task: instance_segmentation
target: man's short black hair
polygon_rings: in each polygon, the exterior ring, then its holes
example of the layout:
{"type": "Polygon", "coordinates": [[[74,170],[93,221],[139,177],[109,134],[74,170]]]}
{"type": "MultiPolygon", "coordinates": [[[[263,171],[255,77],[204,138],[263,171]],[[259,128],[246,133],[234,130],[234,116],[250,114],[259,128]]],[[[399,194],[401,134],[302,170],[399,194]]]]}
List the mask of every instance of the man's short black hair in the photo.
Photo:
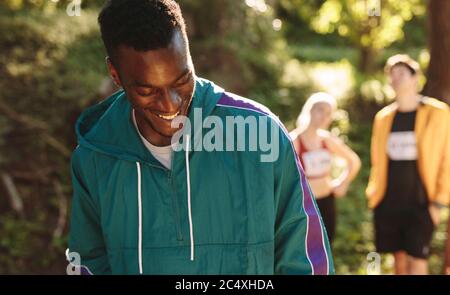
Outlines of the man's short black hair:
{"type": "Polygon", "coordinates": [[[98,20],[100,27],[101,35],[108,55],[114,60],[115,51],[119,45],[123,45],[128,46],[138,51],[144,51],[167,48],[172,39],[175,29],[180,29],[184,37],[186,37],[185,23],[179,5],[173,0],[108,0],[100,13],[98,20]]]}

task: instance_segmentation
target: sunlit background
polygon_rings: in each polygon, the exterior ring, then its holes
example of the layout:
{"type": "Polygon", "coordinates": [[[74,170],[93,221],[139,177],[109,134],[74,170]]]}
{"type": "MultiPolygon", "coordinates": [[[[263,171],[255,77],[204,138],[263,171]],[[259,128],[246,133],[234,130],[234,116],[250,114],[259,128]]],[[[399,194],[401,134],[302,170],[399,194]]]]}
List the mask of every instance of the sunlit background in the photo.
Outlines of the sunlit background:
{"type": "MultiPolygon", "coordinates": [[[[338,201],[338,222],[334,253],[337,274],[366,274],[368,252],[374,251],[372,217],[364,196],[369,170],[369,153],[371,125],[374,114],[394,98],[384,76],[383,67],[387,57],[397,53],[407,53],[419,61],[425,73],[430,60],[428,15],[429,11],[428,1],[415,0],[403,1],[384,0],[380,11],[372,10],[376,15],[370,16],[371,7],[377,7],[377,1],[344,0],[179,0],[187,23],[194,63],[198,75],[210,79],[230,91],[256,100],[268,106],[291,130],[306,98],[315,91],[326,91],[338,97],[340,109],[332,131],[343,138],[361,157],[364,166],[346,198],[338,201]]],[[[101,100],[108,92],[108,76],[104,61],[105,54],[96,19],[103,0],[82,1],[81,7],[68,7],[74,1],[32,0],[0,0],[0,274],[64,274],[67,263],[64,256],[67,240],[71,193],[69,164],[71,152],[76,145],[74,130],[75,120],[84,108],[101,100]]],[[[431,274],[442,273],[448,213],[446,210],[432,242],[431,274]]],[[[382,273],[393,273],[393,258],[387,254],[382,260],[382,273]]],[[[439,61],[450,68],[449,59],[439,61]]],[[[420,82],[425,86],[426,80],[424,76],[420,82]]]]}

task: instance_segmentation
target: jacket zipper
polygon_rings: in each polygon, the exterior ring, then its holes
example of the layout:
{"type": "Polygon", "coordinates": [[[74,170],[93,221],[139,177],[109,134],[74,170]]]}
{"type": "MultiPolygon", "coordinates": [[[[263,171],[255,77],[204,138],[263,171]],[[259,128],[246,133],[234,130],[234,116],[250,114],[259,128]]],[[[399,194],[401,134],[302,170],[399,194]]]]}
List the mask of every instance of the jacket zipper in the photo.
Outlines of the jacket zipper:
{"type": "Polygon", "coordinates": [[[177,197],[175,184],[172,175],[174,159],[174,154],[176,154],[172,152],[171,170],[166,169],[169,183],[171,188],[171,194],[173,206],[175,212],[175,216],[176,220],[175,220],[177,236],[177,240],[179,241],[183,241],[183,237],[181,227],[181,221],[180,210],[179,205],[177,201],[177,197]]]}
{"type": "Polygon", "coordinates": [[[179,241],[183,241],[184,239],[182,234],[181,223],[180,211],[178,203],[176,199],[176,190],[172,175],[173,167],[173,157],[172,159],[171,168],[170,170],[164,167],[162,167],[154,165],[147,163],[146,164],[151,167],[154,168],[162,169],[167,175],[168,182],[170,186],[171,190],[170,195],[171,195],[172,207],[173,210],[175,215],[176,235],[176,239],[179,241]]]}

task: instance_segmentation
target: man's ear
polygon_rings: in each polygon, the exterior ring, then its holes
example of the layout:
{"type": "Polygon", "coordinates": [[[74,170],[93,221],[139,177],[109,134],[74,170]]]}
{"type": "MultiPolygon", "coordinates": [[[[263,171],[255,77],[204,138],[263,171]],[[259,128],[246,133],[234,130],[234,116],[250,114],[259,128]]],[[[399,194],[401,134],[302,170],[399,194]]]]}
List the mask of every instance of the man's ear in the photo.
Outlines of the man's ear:
{"type": "Polygon", "coordinates": [[[105,60],[107,64],[108,69],[111,77],[114,83],[117,87],[122,87],[122,84],[120,80],[119,75],[117,70],[113,64],[111,59],[108,55],[105,60]]]}

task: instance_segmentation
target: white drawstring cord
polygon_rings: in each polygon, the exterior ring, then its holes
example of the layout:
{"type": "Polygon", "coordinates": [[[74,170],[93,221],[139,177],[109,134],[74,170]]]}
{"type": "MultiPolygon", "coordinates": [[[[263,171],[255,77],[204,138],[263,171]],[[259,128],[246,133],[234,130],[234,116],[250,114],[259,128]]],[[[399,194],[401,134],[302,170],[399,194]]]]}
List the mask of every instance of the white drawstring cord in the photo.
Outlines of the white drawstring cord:
{"type": "Polygon", "coordinates": [[[190,251],[191,249],[190,260],[194,262],[194,244],[193,225],[192,220],[191,203],[190,182],[190,174],[189,159],[189,155],[190,139],[189,135],[186,135],[186,148],[185,152],[187,183],[188,206],[188,217],[189,221],[190,239],[190,251]]]}
{"type": "Polygon", "coordinates": [[[138,231],[138,254],[139,274],[143,274],[142,253],[142,204],[141,183],[141,170],[140,163],[136,161],[138,180],[138,231]]]}
{"type": "MultiPolygon", "coordinates": [[[[190,141],[189,135],[186,135],[186,149],[185,153],[186,157],[187,188],[188,200],[188,213],[190,236],[190,260],[194,262],[194,238],[193,231],[192,214],[191,203],[190,180],[189,153],[190,141]]],[[[139,273],[143,275],[142,252],[142,205],[141,182],[141,170],[140,163],[136,161],[138,180],[138,255],[139,273]]]]}

